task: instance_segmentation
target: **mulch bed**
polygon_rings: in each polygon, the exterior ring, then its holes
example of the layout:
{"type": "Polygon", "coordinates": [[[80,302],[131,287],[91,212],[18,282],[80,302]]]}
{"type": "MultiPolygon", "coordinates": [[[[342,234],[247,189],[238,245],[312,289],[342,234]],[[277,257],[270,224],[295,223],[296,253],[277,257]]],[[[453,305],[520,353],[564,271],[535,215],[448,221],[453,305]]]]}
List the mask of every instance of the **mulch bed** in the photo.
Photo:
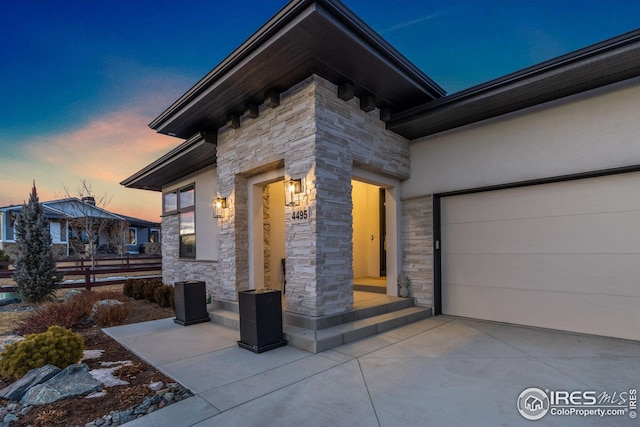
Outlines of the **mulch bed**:
{"type": "MultiPolygon", "coordinates": [[[[84,360],[90,369],[105,367],[100,366],[100,362],[131,361],[132,365],[116,370],[114,375],[130,384],[106,388],[107,394],[102,397],[88,399],[83,397],[69,399],[45,405],[35,407],[25,415],[20,417],[19,421],[11,423],[11,426],[32,426],[36,427],[53,426],[82,426],[113,411],[121,411],[141,403],[146,396],[153,396],[154,392],[147,386],[151,383],[161,381],[165,383],[175,382],[164,375],[120,345],[114,340],[102,332],[101,328],[93,325],[75,330],[83,336],[85,343],[85,350],[104,350],[101,358],[84,360]]],[[[131,312],[124,324],[128,324],[176,316],[174,311],[143,300],[129,300],[131,312]]],[[[0,389],[10,384],[12,380],[0,377],[0,389]]],[[[0,405],[5,406],[8,402],[0,399],[0,405]]]]}

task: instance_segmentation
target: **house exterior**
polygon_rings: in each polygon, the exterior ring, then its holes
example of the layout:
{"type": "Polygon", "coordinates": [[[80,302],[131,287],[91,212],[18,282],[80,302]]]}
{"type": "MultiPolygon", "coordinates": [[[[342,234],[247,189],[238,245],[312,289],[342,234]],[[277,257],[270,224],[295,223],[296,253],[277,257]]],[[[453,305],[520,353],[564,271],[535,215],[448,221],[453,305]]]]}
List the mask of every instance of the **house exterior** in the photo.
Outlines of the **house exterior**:
{"type": "MultiPolygon", "coordinates": [[[[141,252],[160,253],[161,235],[161,224],[140,219],[116,214],[96,206],[92,198],[79,199],[75,197],[58,200],[41,202],[50,228],[55,259],[78,254],[87,236],[79,236],[74,224],[83,217],[91,218],[94,222],[105,221],[106,226],[98,239],[98,252],[106,254],[115,252],[113,230],[120,224],[127,227],[120,234],[123,240],[122,245],[128,254],[137,254],[141,252]]],[[[22,205],[12,205],[0,208],[0,249],[13,257],[17,248],[15,230],[15,223],[19,218],[22,212],[22,205]]]]}
{"type": "Polygon", "coordinates": [[[156,131],[185,140],[178,147],[122,182],[124,186],[163,192],[163,276],[166,283],[194,279],[203,280],[216,301],[236,301],[238,291],[263,288],[286,289],[285,312],[312,319],[352,311],[354,278],[367,277],[386,281],[386,295],[398,296],[398,278],[408,278],[415,303],[444,314],[638,340],[637,311],[640,301],[640,120],[640,29],[452,95],[448,94],[337,0],[293,0],[149,125],[156,131]]]}

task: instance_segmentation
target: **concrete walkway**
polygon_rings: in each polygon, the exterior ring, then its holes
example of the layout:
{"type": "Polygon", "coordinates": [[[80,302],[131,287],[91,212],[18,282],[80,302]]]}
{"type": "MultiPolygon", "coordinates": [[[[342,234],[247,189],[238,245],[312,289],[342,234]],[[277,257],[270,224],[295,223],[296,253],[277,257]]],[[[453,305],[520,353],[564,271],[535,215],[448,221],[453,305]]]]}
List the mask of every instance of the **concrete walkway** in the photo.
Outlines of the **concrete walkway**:
{"type": "Polygon", "coordinates": [[[532,387],[553,390],[606,392],[615,396],[640,388],[640,343],[439,316],[402,327],[321,353],[313,354],[287,346],[257,355],[238,347],[239,332],[211,323],[182,327],[167,319],[105,329],[106,333],[198,395],[126,424],[131,427],[142,426],[280,426],[532,426],[603,426],[640,425],[640,420],[624,416],[591,417],[546,415],[539,421],[525,420],[517,410],[517,398],[523,390],[532,387]]]}

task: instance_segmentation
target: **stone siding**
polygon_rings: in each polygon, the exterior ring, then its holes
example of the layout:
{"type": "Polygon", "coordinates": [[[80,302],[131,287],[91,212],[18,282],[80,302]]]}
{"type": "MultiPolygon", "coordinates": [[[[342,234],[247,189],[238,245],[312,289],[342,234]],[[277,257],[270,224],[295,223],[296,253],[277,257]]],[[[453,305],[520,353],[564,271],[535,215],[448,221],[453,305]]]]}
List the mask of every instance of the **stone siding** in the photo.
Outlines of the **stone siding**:
{"type": "MultiPolygon", "coordinates": [[[[67,257],[67,243],[53,243],[52,248],[53,256],[54,260],[62,259],[67,257]]],[[[5,253],[10,256],[12,260],[15,260],[18,252],[18,244],[13,242],[4,242],[2,248],[5,253]]]]}
{"type": "MultiPolygon", "coordinates": [[[[248,266],[248,223],[247,176],[281,167],[283,163],[289,175],[297,177],[308,172],[313,166],[312,154],[315,129],[314,118],[313,86],[309,79],[281,94],[280,106],[270,108],[264,105],[260,106],[259,117],[253,119],[241,117],[241,128],[235,129],[227,127],[220,130],[218,136],[218,189],[222,197],[227,197],[230,201],[229,215],[219,222],[221,292],[229,299],[236,299],[238,291],[249,289],[248,266]]],[[[311,291],[302,296],[298,291],[304,292],[305,285],[311,278],[315,283],[315,275],[308,277],[302,270],[293,267],[296,257],[295,253],[290,251],[291,245],[287,243],[287,308],[299,313],[299,309],[294,302],[311,298],[311,291]]]]}
{"type": "Polygon", "coordinates": [[[207,292],[211,293],[214,298],[225,299],[218,291],[219,287],[216,285],[217,271],[217,262],[213,261],[204,261],[181,259],[179,257],[179,215],[167,215],[162,218],[162,229],[163,233],[162,250],[163,267],[162,272],[163,283],[173,285],[177,282],[195,280],[205,281],[207,292]]]}
{"type": "Polygon", "coordinates": [[[217,159],[218,187],[220,195],[230,201],[229,215],[219,221],[220,257],[218,268],[220,279],[218,293],[224,299],[236,299],[237,292],[249,288],[248,265],[248,177],[284,166],[285,178],[303,179],[305,188],[304,199],[299,209],[307,209],[309,217],[303,221],[293,221],[290,215],[292,208],[287,208],[285,225],[287,301],[285,310],[309,316],[323,316],[351,310],[353,302],[352,231],[352,209],[351,182],[354,166],[398,179],[406,179],[410,173],[409,146],[405,139],[386,130],[377,110],[367,113],[361,110],[357,98],[344,102],[337,97],[337,87],[324,79],[313,76],[281,94],[279,107],[271,108],[261,105],[257,119],[242,117],[239,128],[224,127],[218,133],[217,159]]]}
{"type": "Polygon", "coordinates": [[[431,195],[419,198],[402,200],[402,273],[410,278],[410,296],[414,297],[418,305],[433,306],[433,289],[434,285],[433,274],[433,199],[431,195]]]}

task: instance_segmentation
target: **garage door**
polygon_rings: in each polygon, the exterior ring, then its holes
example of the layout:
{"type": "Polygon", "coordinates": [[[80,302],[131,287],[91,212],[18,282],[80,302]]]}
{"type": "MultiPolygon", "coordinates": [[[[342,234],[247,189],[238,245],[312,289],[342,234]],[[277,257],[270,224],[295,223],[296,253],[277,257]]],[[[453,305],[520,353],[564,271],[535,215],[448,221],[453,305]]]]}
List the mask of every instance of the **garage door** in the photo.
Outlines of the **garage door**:
{"type": "Polygon", "coordinates": [[[446,314],[616,337],[640,340],[640,173],[627,173],[571,181],[445,197],[441,198],[441,273],[442,312],[446,314]]]}

